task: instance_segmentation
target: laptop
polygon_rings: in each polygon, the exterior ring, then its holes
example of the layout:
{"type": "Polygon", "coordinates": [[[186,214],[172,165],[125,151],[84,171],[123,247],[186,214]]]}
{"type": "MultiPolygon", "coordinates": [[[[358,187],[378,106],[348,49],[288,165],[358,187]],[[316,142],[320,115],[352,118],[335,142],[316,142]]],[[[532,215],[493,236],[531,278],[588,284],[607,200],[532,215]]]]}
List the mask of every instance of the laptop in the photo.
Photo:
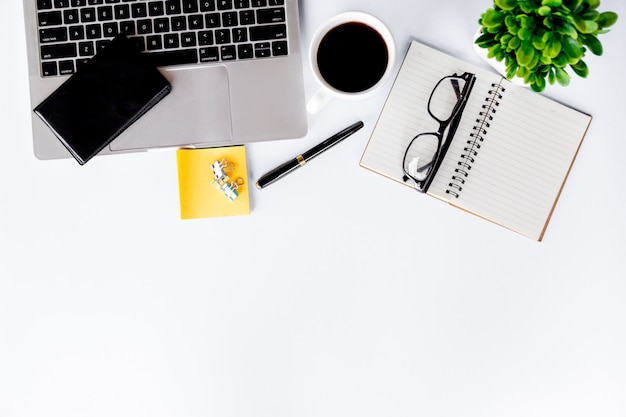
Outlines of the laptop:
{"type": "MultiPolygon", "coordinates": [[[[33,109],[118,33],[124,33],[150,58],[172,85],[171,93],[112,142],[100,154],[112,154],[164,148],[221,146],[302,137],[308,131],[303,79],[298,0],[23,0],[25,20],[31,105],[33,109]]],[[[33,112],[32,121],[34,154],[38,159],[54,159],[72,157],[48,127],[33,112]]]]}

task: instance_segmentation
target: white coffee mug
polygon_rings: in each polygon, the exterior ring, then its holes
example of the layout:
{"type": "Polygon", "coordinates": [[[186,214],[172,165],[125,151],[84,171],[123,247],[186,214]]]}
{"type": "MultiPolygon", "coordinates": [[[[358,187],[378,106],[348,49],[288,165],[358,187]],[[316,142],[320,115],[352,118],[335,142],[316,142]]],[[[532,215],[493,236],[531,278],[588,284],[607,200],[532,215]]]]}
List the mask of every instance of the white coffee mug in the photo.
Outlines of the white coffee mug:
{"type": "Polygon", "coordinates": [[[318,28],[313,37],[310,48],[310,60],[312,71],[321,88],[308,102],[307,109],[310,113],[318,113],[333,97],[351,100],[361,99],[371,95],[385,82],[392,73],[396,57],[396,49],[392,34],[386,25],[377,18],[364,12],[354,11],[336,15],[318,28]]]}

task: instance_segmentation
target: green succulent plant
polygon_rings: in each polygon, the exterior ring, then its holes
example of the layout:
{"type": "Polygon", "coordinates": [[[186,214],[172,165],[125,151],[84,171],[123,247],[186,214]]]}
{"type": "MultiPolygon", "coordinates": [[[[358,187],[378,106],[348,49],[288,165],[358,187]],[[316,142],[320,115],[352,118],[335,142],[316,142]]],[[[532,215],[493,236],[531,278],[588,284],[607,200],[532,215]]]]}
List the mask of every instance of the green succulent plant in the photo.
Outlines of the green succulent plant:
{"type": "Polygon", "coordinates": [[[547,82],[551,84],[558,83],[566,87],[570,81],[570,76],[566,70],[568,66],[577,75],[584,78],[588,76],[589,68],[583,59],[587,50],[596,55],[603,54],[603,48],[598,35],[608,32],[607,28],[614,24],[619,16],[613,12],[599,12],[600,0],[494,0],[494,5],[483,13],[480,18],[481,34],[475,41],[477,45],[488,50],[488,57],[505,63],[507,78],[519,77],[535,91],[539,92],[544,90],[547,82]]]}

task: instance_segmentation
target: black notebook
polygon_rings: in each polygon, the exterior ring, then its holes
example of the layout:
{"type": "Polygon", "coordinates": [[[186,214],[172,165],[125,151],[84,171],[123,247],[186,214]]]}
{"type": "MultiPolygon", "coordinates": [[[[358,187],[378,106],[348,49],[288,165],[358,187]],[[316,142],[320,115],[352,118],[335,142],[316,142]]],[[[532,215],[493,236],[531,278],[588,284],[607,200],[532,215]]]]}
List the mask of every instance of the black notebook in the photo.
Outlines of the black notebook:
{"type": "MultiPolygon", "coordinates": [[[[548,223],[577,153],[591,121],[591,116],[553,101],[522,86],[516,85],[496,74],[465,62],[417,42],[413,42],[407,54],[360,162],[361,166],[409,186],[415,186],[407,180],[405,161],[409,145],[419,133],[437,131],[438,123],[429,112],[429,104],[435,87],[442,78],[452,75],[472,75],[472,87],[462,110],[456,131],[442,157],[426,193],[457,207],[536,240],[542,240],[548,223]]],[[[437,108],[431,111],[437,118],[437,108]]]]}
{"type": "Polygon", "coordinates": [[[34,110],[49,127],[79,163],[83,165],[123,132],[129,126],[169,93],[171,87],[168,81],[126,37],[118,36],[111,41],[79,70],[66,81],[34,110]]]}

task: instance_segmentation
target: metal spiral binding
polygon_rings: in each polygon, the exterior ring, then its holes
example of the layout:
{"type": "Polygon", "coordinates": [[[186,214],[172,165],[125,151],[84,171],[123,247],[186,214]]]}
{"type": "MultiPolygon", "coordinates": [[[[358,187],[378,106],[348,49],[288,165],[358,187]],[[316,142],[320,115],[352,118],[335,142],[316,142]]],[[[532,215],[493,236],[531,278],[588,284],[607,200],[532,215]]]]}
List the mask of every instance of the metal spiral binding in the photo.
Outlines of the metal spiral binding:
{"type": "Polygon", "coordinates": [[[505,88],[499,84],[492,83],[489,91],[478,117],[475,121],[470,137],[467,141],[459,160],[457,166],[446,191],[446,193],[458,199],[479,153],[479,151],[493,119],[505,91],[505,88]]]}

